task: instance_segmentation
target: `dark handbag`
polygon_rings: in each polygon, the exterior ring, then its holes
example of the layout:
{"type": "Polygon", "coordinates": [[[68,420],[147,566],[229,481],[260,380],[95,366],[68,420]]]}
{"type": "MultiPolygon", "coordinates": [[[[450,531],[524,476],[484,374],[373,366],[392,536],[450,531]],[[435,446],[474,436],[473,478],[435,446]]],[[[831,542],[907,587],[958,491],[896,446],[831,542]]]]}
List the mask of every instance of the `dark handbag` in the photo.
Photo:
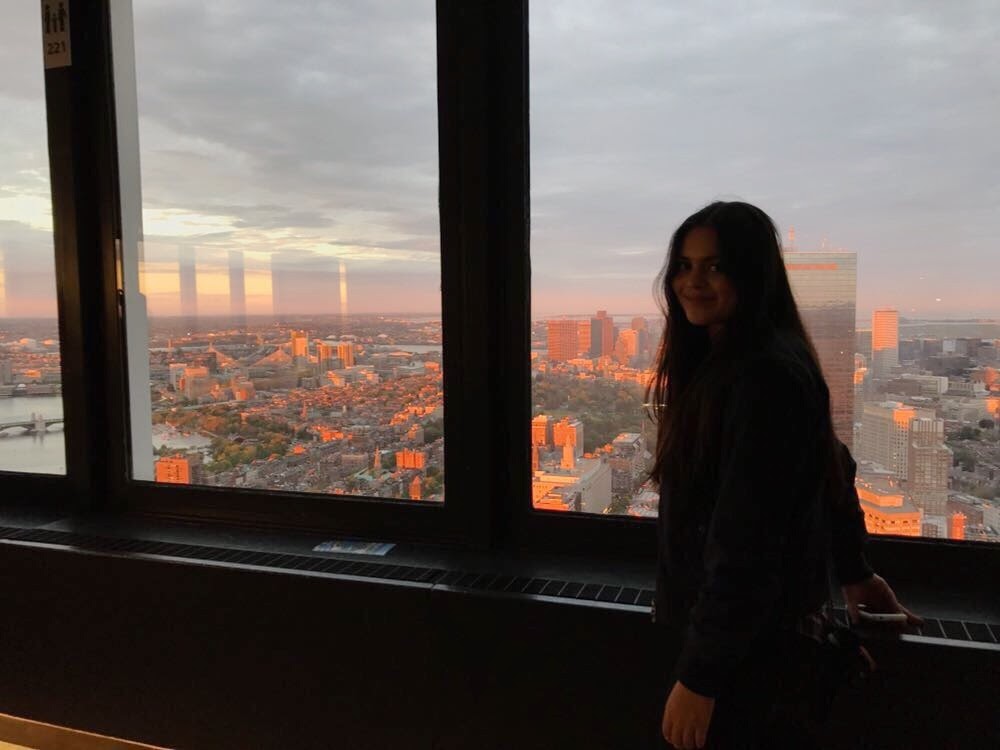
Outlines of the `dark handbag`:
{"type": "Polygon", "coordinates": [[[786,664],[778,669],[782,674],[775,707],[776,712],[817,731],[829,718],[835,698],[843,688],[860,684],[871,674],[874,664],[856,632],[828,618],[825,613],[811,618],[808,628],[797,631],[788,642],[788,648],[782,656],[786,664]]]}

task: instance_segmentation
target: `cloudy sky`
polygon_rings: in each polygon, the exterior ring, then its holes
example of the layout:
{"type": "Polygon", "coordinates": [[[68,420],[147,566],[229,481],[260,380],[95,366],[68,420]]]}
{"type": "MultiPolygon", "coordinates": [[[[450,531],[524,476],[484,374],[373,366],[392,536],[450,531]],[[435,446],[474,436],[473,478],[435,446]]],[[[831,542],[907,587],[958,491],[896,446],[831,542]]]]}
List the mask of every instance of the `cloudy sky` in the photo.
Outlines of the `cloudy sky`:
{"type": "MultiPolygon", "coordinates": [[[[858,312],[863,318],[873,306],[897,306],[905,316],[1000,316],[995,267],[1000,217],[1000,24],[994,2],[703,2],[534,0],[530,13],[534,314],[653,311],[650,287],[671,232],[685,216],[715,198],[741,198],[768,210],[785,233],[794,225],[798,250],[843,249],[858,253],[858,312]]],[[[432,0],[321,2],[134,0],[147,294],[153,314],[181,313],[179,257],[195,257],[199,313],[229,312],[229,251],[242,251],[248,313],[273,311],[275,286],[301,290],[290,312],[339,310],[339,263],[348,269],[349,311],[437,311],[439,287],[434,21],[432,0]]],[[[0,38],[0,243],[6,280],[0,315],[32,315],[54,308],[37,3],[11,2],[0,38]]]]}

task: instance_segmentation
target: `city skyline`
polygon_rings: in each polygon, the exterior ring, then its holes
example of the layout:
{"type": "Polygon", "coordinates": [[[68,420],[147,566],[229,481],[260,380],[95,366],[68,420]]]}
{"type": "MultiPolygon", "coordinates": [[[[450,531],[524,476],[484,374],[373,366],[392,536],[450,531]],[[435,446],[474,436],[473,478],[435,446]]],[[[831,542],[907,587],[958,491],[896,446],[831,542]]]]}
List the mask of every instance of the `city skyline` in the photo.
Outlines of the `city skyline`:
{"type": "MultiPolygon", "coordinates": [[[[775,217],[784,235],[795,226],[798,250],[845,249],[858,254],[858,314],[887,304],[912,317],[988,317],[997,314],[991,281],[981,270],[1000,235],[1000,188],[993,177],[1000,103],[979,93],[996,87],[1000,54],[991,43],[1000,22],[977,3],[909,7],[907,13],[867,6],[862,28],[849,10],[780,1],[748,19],[718,3],[680,9],[637,3],[638,16],[610,3],[549,3],[532,6],[532,257],[536,316],[601,308],[642,312],[671,232],[687,214],[716,197],[738,197],[758,203],[775,217]],[[754,90],[755,80],[768,80],[768,93],[754,90]]],[[[246,313],[265,312],[273,296],[266,273],[276,256],[294,273],[349,264],[352,312],[374,312],[389,297],[400,312],[439,310],[434,5],[408,2],[361,8],[247,5],[237,17],[227,7],[147,0],[135,6],[145,250],[144,279],[151,315],[179,312],[178,247],[195,253],[199,313],[227,312],[231,252],[244,252],[246,313]],[[278,54],[285,38],[323,39],[307,57],[278,54]],[[237,54],[212,43],[222,27],[242,40],[237,54]],[[364,34],[374,21],[385,34],[364,34]],[[208,69],[218,72],[210,81],[196,73],[208,69]]],[[[5,316],[35,316],[55,307],[41,66],[36,49],[37,8],[14,4],[1,52],[0,106],[7,115],[0,153],[0,244],[5,256],[5,316]]]]}

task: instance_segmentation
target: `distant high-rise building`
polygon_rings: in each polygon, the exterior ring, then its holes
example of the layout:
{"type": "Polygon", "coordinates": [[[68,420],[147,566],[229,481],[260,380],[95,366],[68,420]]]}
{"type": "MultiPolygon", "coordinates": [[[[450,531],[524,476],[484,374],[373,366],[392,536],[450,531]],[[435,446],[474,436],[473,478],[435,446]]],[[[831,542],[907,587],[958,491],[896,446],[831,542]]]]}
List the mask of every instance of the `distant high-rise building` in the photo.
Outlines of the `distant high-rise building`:
{"type": "Polygon", "coordinates": [[[873,311],[872,324],[872,366],[874,377],[879,380],[888,378],[893,367],[899,365],[899,322],[898,313],[895,309],[886,308],[873,311]]]}
{"type": "Polygon", "coordinates": [[[578,325],[578,336],[577,355],[581,356],[589,352],[590,347],[591,327],[590,319],[585,320],[577,321],[578,325]]]}
{"type": "Polygon", "coordinates": [[[557,319],[547,321],[548,359],[552,361],[564,361],[575,358],[578,352],[579,344],[579,325],[577,320],[557,319]]]}
{"type": "Polygon", "coordinates": [[[0,385],[9,385],[13,383],[13,370],[11,361],[9,359],[0,360],[0,385]]]}
{"type": "Polygon", "coordinates": [[[552,422],[549,416],[542,414],[533,418],[532,423],[532,445],[543,447],[550,446],[553,442],[553,431],[552,422]]]}
{"type": "Polygon", "coordinates": [[[639,331],[632,329],[625,329],[620,332],[616,344],[616,355],[620,352],[620,360],[623,364],[627,364],[630,360],[639,354],[639,331]]]}
{"type": "Polygon", "coordinates": [[[168,366],[168,377],[170,386],[176,391],[179,391],[185,374],[186,365],[183,363],[170,363],[168,366]]]}
{"type": "Polygon", "coordinates": [[[337,343],[337,355],[342,361],[345,367],[354,367],[356,363],[355,358],[354,344],[348,341],[337,343]]]}
{"type": "Polygon", "coordinates": [[[605,310],[598,310],[595,317],[591,317],[591,335],[590,352],[592,357],[611,356],[614,350],[615,336],[613,320],[605,310]]]}
{"type": "Polygon", "coordinates": [[[950,539],[955,540],[965,540],[965,528],[966,516],[960,512],[954,512],[949,517],[948,534],[950,539]]]}
{"type": "Polygon", "coordinates": [[[566,470],[573,470],[576,466],[577,457],[573,445],[567,443],[562,446],[562,459],[560,464],[560,468],[566,470]]]}
{"type": "Polygon", "coordinates": [[[933,417],[933,413],[896,402],[865,403],[862,421],[860,458],[876,462],[899,478],[904,479],[908,477],[908,469],[911,423],[915,419],[922,417],[933,417]]]}
{"type": "Polygon", "coordinates": [[[193,454],[189,456],[177,456],[161,457],[155,461],[155,481],[160,483],[191,484],[194,480],[194,471],[200,463],[200,459],[197,455],[193,454]]]}
{"type": "Polygon", "coordinates": [[[427,456],[426,450],[405,449],[396,452],[396,469],[422,469],[426,468],[427,456]]]}
{"type": "Polygon", "coordinates": [[[298,363],[308,358],[308,335],[303,331],[293,331],[291,333],[291,354],[293,358],[298,363]]]}
{"type": "Polygon", "coordinates": [[[214,382],[211,377],[208,368],[203,366],[193,366],[187,365],[184,370],[184,374],[181,383],[182,391],[186,399],[191,400],[195,400],[211,392],[214,382]]]}
{"type": "Polygon", "coordinates": [[[860,506],[864,514],[867,531],[873,534],[888,534],[906,536],[921,536],[923,515],[919,508],[915,507],[896,486],[881,479],[866,480],[859,477],[856,486],[860,506]]]}
{"type": "Polygon", "coordinates": [[[411,500],[420,500],[422,497],[422,487],[421,476],[417,473],[413,478],[408,487],[408,495],[411,500]]]}
{"type": "Polygon", "coordinates": [[[563,447],[567,445],[573,446],[576,458],[582,457],[583,453],[584,435],[584,428],[581,420],[566,417],[552,425],[552,438],[553,444],[557,447],[563,447]]]}
{"type": "Polygon", "coordinates": [[[612,443],[612,452],[609,460],[609,464],[612,470],[612,487],[615,492],[631,492],[635,489],[642,474],[645,445],[643,437],[640,433],[620,433],[612,443]]]}
{"type": "Polygon", "coordinates": [[[641,355],[649,351],[650,347],[650,334],[647,320],[643,317],[634,317],[631,323],[631,330],[636,331],[637,335],[637,353],[641,355]]]}
{"type": "Polygon", "coordinates": [[[854,373],[854,390],[853,419],[855,423],[861,423],[863,416],[864,400],[869,374],[867,367],[862,366],[858,367],[856,358],[856,367],[854,373]]]}
{"type": "Polygon", "coordinates": [[[326,340],[316,340],[315,345],[317,356],[318,371],[323,372],[334,369],[334,361],[339,358],[336,345],[326,340]]]}
{"type": "Polygon", "coordinates": [[[952,465],[953,453],[945,444],[944,422],[940,419],[916,418],[910,424],[910,433],[907,475],[907,488],[915,504],[928,514],[935,515],[945,515],[947,503],[949,471],[952,465]]]}
{"type": "Polygon", "coordinates": [[[856,252],[793,252],[784,252],[785,265],[795,299],[804,323],[815,347],[830,393],[832,422],[837,435],[849,448],[853,447],[854,395],[854,370],[856,297],[856,252]]]}

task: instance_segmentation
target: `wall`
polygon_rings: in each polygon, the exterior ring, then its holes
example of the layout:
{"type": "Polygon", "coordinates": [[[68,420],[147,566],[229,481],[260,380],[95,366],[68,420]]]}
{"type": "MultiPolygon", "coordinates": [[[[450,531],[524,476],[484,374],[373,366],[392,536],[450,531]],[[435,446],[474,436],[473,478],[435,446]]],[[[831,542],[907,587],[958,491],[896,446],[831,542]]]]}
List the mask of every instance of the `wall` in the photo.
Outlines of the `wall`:
{"type": "MultiPolygon", "coordinates": [[[[655,735],[662,666],[670,657],[645,615],[508,598],[477,597],[427,588],[104,556],[2,543],[0,547],[0,579],[5,596],[0,633],[0,711],[162,745],[189,748],[559,748],[640,748],[655,735]]],[[[865,691],[852,691],[841,699],[831,731],[838,747],[974,748],[1000,746],[994,697],[1000,653],[899,644],[880,649],[881,670],[865,691]]]]}

